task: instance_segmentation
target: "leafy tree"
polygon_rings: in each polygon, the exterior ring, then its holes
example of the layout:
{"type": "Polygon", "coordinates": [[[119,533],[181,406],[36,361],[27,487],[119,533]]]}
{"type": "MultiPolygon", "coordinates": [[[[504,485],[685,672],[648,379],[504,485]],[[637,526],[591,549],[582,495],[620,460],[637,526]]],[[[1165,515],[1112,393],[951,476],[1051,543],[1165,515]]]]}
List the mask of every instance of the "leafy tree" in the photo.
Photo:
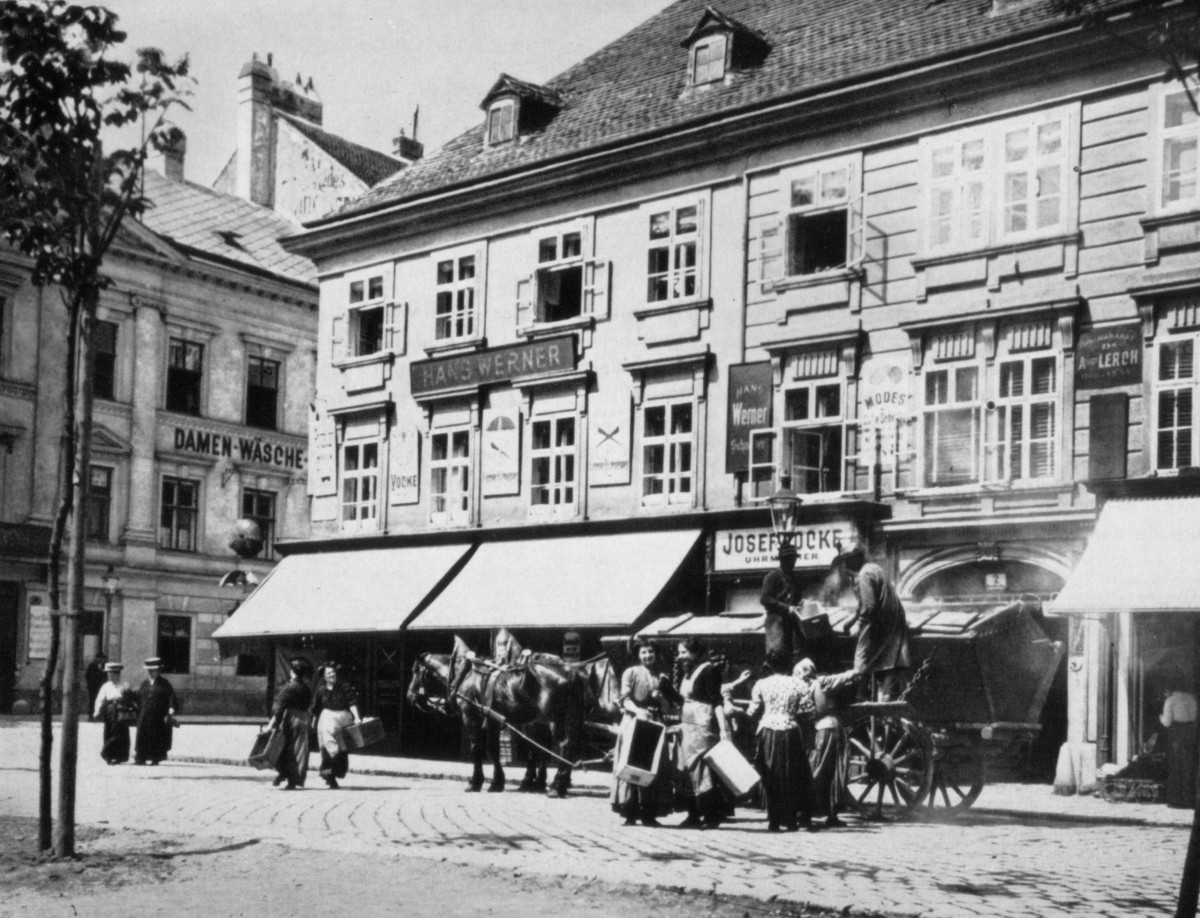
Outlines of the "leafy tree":
{"type": "Polygon", "coordinates": [[[0,72],[0,233],[31,261],[32,284],[56,288],[65,314],[68,358],[65,365],[62,475],[48,558],[51,611],[51,647],[41,684],[42,736],[40,763],[40,846],[60,857],[73,857],[80,665],[78,621],[83,609],[85,518],[92,419],[93,332],[100,293],[112,283],[102,272],[103,261],[125,218],[138,218],[151,203],[142,195],[142,174],[148,153],[177,141],[180,131],[166,121],[167,112],[191,94],[187,58],[170,64],[157,49],[139,49],[134,66],[111,56],[127,35],[117,28],[117,16],[103,7],[73,5],[57,0],[0,3],[0,47],[7,67],[0,72]],[[57,823],[51,819],[52,687],[61,649],[62,659],[62,716],[57,823]],[[142,141],[130,147],[105,150],[102,138],[113,130],[141,125],[142,141]],[[60,565],[66,542],[67,594],[63,612],[60,565]]]}

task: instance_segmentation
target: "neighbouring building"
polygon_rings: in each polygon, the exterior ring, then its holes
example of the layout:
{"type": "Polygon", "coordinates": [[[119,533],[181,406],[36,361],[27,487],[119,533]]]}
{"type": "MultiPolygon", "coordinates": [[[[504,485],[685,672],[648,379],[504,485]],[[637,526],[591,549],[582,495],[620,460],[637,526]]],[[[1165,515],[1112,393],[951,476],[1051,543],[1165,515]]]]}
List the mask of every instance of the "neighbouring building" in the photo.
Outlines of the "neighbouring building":
{"type": "Polygon", "coordinates": [[[288,249],[316,261],[320,287],[317,393],[309,437],[312,540],[288,545],[278,570],[218,636],[227,650],[266,641],[353,658],[380,714],[397,718],[405,663],[417,649],[447,649],[453,631],[478,641],[499,625],[548,650],[569,639],[586,657],[599,638],[661,614],[757,610],[759,583],[775,552],[763,499],[786,477],[803,496],[800,563],[815,594],[840,539],[859,531],[885,561],[909,607],[993,605],[1022,596],[1046,603],[1045,629],[1068,646],[1035,753],[1045,774],[1066,741],[1086,774],[1098,762],[1127,760],[1155,729],[1159,693],[1171,666],[1194,678],[1193,633],[1200,611],[1187,554],[1197,549],[1193,346],[1200,331],[1200,186],[1196,156],[1200,124],[1182,86],[1153,54],[1141,3],[1113,3],[1117,17],[1095,30],[1055,15],[1049,2],[761,0],[682,0],[543,86],[504,75],[480,93],[483,123],[288,240],[288,249]],[[1090,594],[1071,602],[1076,564],[1101,550],[1090,594]],[[1178,561],[1168,573],[1121,561],[1146,555],[1178,561]]]}
{"type": "MultiPolygon", "coordinates": [[[[314,395],[318,286],[312,261],[284,250],[278,241],[299,225],[262,202],[185,181],[183,144],[164,157],[163,173],[147,172],[144,186],[153,206],[140,221],[127,221],[104,266],[114,284],[101,295],[96,345],[94,424],[86,521],[88,544],[82,650],[86,661],[102,650],[137,680],[143,658],[160,655],[188,713],[260,714],[272,661],[262,653],[221,660],[211,636],[246,594],[234,580],[263,578],[276,561],[275,541],[306,538],[310,529],[308,422],[314,395]],[[257,558],[243,562],[229,549],[235,522],[243,517],[257,520],[267,543],[257,558]]],[[[34,709],[50,635],[46,566],[50,527],[58,502],[63,373],[67,344],[57,290],[34,288],[22,259],[4,252],[0,272],[0,712],[34,709]]],[[[252,61],[243,73],[242,119],[270,131],[288,155],[275,157],[254,137],[255,167],[248,170],[250,190],[262,184],[258,170],[267,169],[281,199],[313,216],[339,203],[324,192],[329,182],[349,183],[363,170],[375,181],[405,164],[320,131],[320,103],[279,84],[272,70],[252,61]],[[304,172],[300,162],[321,164],[304,172]]]]}

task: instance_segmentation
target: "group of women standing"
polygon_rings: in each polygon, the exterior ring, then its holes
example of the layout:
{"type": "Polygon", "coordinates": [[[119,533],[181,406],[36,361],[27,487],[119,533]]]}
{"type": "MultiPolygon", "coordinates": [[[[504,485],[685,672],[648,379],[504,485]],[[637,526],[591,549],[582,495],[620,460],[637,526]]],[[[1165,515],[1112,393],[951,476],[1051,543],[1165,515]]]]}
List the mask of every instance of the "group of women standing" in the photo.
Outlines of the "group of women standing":
{"type": "Polygon", "coordinates": [[[107,764],[116,765],[129,761],[131,743],[130,728],[136,725],[137,730],[134,748],[134,764],[155,766],[167,758],[172,745],[175,716],[179,708],[178,700],[170,683],[161,675],[162,660],[155,656],[144,661],[147,676],[136,693],[123,678],[123,665],[118,662],[105,663],[104,670],[108,681],[98,690],[92,715],[103,722],[104,728],[101,755],[107,764]]]}
{"type": "Polygon", "coordinates": [[[276,766],[277,774],[272,784],[291,790],[304,786],[307,777],[311,727],[315,722],[317,742],[321,752],[320,775],[329,788],[336,789],[348,771],[349,757],[344,731],[347,726],[361,722],[356,693],[352,685],[341,677],[340,668],[333,662],[323,664],[315,693],[309,686],[313,668],[306,659],[298,657],[290,661],[290,679],[279,690],[274,701],[269,728],[281,730],[284,738],[284,747],[276,766]]]}

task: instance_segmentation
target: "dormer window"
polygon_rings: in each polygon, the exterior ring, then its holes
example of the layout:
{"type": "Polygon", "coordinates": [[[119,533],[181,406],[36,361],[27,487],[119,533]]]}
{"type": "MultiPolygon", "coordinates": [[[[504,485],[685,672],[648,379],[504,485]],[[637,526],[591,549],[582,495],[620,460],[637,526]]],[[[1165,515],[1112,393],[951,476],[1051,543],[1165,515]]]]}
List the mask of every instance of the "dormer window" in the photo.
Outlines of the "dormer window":
{"type": "Polygon", "coordinates": [[[488,116],[488,145],[494,145],[510,141],[515,137],[515,114],[516,106],[513,99],[505,99],[497,102],[491,106],[488,116]]]}
{"type": "Polygon", "coordinates": [[[699,21],[680,44],[689,51],[689,86],[698,87],[721,82],[727,79],[733,71],[746,71],[758,66],[769,52],[769,44],[761,33],[707,6],[699,21]]]}
{"type": "Polygon", "coordinates": [[[692,85],[701,85],[722,80],[726,71],[726,53],[728,46],[728,37],[722,33],[710,36],[694,45],[692,51],[692,85]]]}

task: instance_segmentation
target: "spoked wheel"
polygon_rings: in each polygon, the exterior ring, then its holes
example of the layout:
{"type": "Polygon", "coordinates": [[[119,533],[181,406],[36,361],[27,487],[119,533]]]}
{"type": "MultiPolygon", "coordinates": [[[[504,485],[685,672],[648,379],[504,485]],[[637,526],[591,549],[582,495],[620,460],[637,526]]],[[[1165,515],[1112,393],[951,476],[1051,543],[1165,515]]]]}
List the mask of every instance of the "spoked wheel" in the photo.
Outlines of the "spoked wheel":
{"type": "Polygon", "coordinates": [[[846,738],[846,801],[853,809],[865,815],[881,816],[909,811],[918,805],[928,794],[933,779],[933,751],[931,739],[926,729],[909,720],[889,715],[876,715],[862,719],[848,728],[846,738]]]}
{"type": "Polygon", "coordinates": [[[933,779],[930,791],[925,803],[929,809],[952,814],[967,810],[979,797],[985,782],[985,759],[981,744],[968,740],[958,740],[942,734],[934,734],[933,739],[933,779]]]}

